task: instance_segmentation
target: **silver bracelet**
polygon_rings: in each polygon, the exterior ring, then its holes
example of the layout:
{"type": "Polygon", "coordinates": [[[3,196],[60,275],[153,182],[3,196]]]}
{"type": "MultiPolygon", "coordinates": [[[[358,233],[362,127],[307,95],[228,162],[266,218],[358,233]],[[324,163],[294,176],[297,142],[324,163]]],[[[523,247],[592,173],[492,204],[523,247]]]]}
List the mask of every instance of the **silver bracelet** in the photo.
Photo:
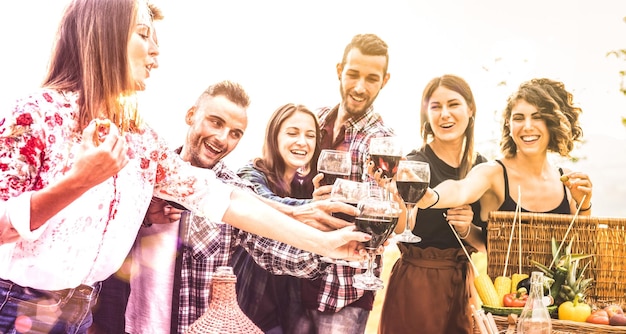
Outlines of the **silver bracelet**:
{"type": "Polygon", "coordinates": [[[471,228],[471,224],[468,228],[467,232],[464,236],[460,236],[459,234],[459,238],[462,240],[464,240],[470,235],[472,227],[471,228]]]}

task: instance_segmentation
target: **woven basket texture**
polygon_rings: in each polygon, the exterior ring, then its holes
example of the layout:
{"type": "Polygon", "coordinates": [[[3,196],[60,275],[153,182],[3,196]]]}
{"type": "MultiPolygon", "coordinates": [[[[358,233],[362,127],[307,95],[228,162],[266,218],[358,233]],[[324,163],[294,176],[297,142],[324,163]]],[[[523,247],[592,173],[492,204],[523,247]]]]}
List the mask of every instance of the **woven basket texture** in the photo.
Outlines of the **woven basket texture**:
{"type": "Polygon", "coordinates": [[[236,295],[236,278],[231,269],[230,273],[216,272],[212,279],[210,304],[206,312],[190,326],[186,333],[193,334],[264,334],[243,312],[238,305],[236,295]]]}
{"type": "MultiPolygon", "coordinates": [[[[587,300],[600,308],[610,304],[618,304],[624,308],[626,304],[626,218],[578,216],[567,236],[566,244],[574,237],[572,254],[594,254],[592,258],[581,260],[580,269],[586,262],[591,262],[584,275],[594,279],[592,288],[588,292],[587,300]]],[[[528,274],[538,269],[530,263],[530,259],[549,266],[552,260],[551,239],[555,238],[558,245],[562,241],[574,216],[570,215],[530,213],[521,213],[519,219],[521,223],[521,238],[522,258],[521,271],[519,267],[519,224],[515,227],[506,276],[519,272],[528,274]]],[[[515,212],[494,212],[490,213],[487,229],[488,275],[493,279],[503,274],[509,240],[515,212]]]]}
{"type": "MultiPolygon", "coordinates": [[[[563,320],[552,319],[551,326],[552,324],[552,334],[608,334],[613,333],[620,334],[626,333],[626,327],[622,326],[601,325],[563,320]]],[[[501,333],[515,333],[514,326],[509,327],[507,316],[494,316],[494,319],[501,333]]]]}

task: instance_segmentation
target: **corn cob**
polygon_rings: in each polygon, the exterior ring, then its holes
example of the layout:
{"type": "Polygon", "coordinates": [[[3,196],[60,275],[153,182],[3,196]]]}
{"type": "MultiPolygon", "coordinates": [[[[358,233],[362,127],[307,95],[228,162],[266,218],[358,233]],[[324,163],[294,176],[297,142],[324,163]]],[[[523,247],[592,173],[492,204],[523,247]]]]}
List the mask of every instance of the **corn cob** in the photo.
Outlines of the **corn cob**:
{"type": "Polygon", "coordinates": [[[517,293],[517,286],[520,281],[529,277],[527,274],[513,274],[512,276],[510,290],[511,293],[517,293]]]}
{"type": "Polygon", "coordinates": [[[502,307],[502,299],[499,299],[494,285],[491,279],[488,275],[484,274],[479,274],[474,280],[474,284],[479,295],[484,305],[487,305],[495,307],[502,307]]]}
{"type": "Polygon", "coordinates": [[[510,278],[505,276],[500,276],[495,279],[494,284],[496,290],[497,296],[502,303],[505,295],[510,293],[512,283],[510,278]]]}

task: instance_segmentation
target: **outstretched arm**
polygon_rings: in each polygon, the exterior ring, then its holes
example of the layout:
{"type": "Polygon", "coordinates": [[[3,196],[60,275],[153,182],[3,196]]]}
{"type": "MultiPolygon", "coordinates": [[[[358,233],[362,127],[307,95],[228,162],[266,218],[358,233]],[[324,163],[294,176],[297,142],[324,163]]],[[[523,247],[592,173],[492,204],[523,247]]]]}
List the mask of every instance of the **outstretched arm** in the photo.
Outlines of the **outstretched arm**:
{"type": "Polygon", "coordinates": [[[452,208],[475,202],[484,194],[492,188],[492,183],[498,167],[492,162],[477,165],[471,170],[464,179],[458,180],[447,180],[439,184],[433,189],[429,188],[426,194],[418,203],[418,208],[452,208]]]}
{"type": "Polygon", "coordinates": [[[346,227],[335,231],[324,232],[301,223],[274,209],[264,203],[253,195],[235,188],[231,194],[230,202],[222,220],[231,225],[249,232],[286,243],[298,248],[322,255],[337,258],[345,258],[360,259],[359,251],[363,246],[359,243],[369,240],[372,236],[355,230],[353,226],[346,227]]]}

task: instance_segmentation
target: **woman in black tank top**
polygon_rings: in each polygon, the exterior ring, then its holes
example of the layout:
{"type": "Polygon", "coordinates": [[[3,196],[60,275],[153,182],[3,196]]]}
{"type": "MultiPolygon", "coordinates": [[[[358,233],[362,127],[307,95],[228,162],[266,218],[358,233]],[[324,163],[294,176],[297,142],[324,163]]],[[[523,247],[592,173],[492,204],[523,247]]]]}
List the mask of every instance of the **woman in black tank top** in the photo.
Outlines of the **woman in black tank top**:
{"type": "Polygon", "coordinates": [[[563,83],[548,79],[533,79],[522,84],[519,88],[509,99],[503,114],[503,125],[500,146],[504,157],[500,160],[479,165],[472,169],[465,179],[457,181],[445,181],[429,191],[418,204],[419,208],[432,207],[437,208],[454,206],[480,199],[482,220],[486,220],[490,211],[499,210],[514,211],[517,204],[521,204],[522,210],[532,212],[573,214],[579,210],[579,215],[591,215],[592,184],[587,173],[564,171],[551,164],[548,158],[548,152],[554,152],[564,157],[568,157],[576,141],[581,140],[582,132],[578,119],[582,110],[572,104],[573,97],[565,88],[563,83]],[[521,198],[521,203],[517,203],[513,198],[521,198]]]}

